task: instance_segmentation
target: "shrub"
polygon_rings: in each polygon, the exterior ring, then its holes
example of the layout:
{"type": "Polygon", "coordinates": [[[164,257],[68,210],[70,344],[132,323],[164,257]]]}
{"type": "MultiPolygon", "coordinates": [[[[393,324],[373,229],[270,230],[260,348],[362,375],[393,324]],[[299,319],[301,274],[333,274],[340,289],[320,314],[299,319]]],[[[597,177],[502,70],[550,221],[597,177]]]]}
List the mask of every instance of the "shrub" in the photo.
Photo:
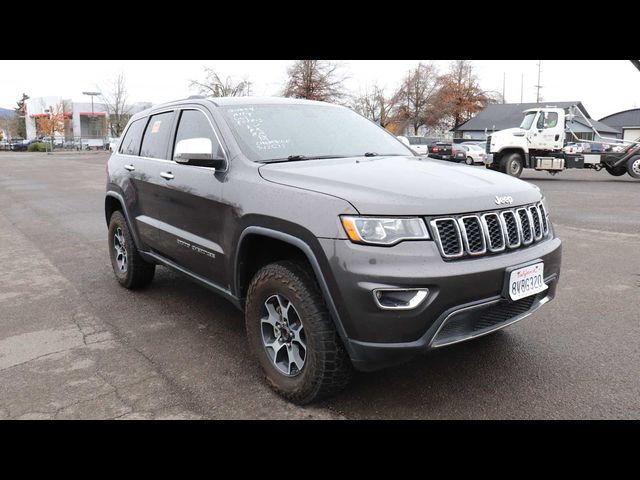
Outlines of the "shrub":
{"type": "Polygon", "coordinates": [[[29,145],[27,150],[29,151],[27,152],[47,152],[51,150],[51,146],[49,144],[36,142],[29,145]]]}

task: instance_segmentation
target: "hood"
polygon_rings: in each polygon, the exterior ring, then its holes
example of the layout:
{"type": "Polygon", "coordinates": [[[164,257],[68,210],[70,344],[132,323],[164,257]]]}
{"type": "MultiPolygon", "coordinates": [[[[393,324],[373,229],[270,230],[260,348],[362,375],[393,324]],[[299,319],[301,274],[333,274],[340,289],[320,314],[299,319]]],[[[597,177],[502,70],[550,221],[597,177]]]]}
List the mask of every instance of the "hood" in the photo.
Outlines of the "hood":
{"type": "Polygon", "coordinates": [[[344,199],[352,204],[363,215],[442,215],[491,210],[506,207],[496,205],[494,197],[509,195],[514,199],[513,206],[536,202],[541,198],[540,191],[533,185],[505,174],[481,168],[426,158],[408,156],[404,157],[363,157],[344,159],[313,160],[267,164],[260,167],[259,172],[264,179],[276,183],[327,194],[344,199]]]}

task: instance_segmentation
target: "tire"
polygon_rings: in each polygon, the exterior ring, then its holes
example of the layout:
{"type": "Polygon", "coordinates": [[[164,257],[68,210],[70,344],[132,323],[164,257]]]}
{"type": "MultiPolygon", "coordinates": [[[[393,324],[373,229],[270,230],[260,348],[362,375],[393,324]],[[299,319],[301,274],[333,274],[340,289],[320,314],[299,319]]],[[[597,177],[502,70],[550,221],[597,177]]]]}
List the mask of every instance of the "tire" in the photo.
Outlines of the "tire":
{"type": "Polygon", "coordinates": [[[299,262],[283,261],[267,265],[255,274],[248,288],[245,312],[245,325],[250,348],[260,363],[268,384],[281,396],[294,403],[302,405],[330,396],[344,389],[352,377],[353,369],[347,353],[343,346],[312,273],[299,262]],[[284,310],[288,313],[285,317],[279,314],[284,310]],[[277,324],[283,328],[279,332],[276,328],[277,324]],[[276,345],[277,349],[268,344],[276,345]]]}
{"type": "Polygon", "coordinates": [[[614,168],[610,168],[612,167],[605,166],[605,168],[609,174],[616,177],[621,176],[627,173],[627,168],[623,167],[625,166],[614,168]]]}
{"type": "Polygon", "coordinates": [[[110,217],[108,239],[110,257],[115,276],[120,284],[128,289],[139,289],[144,287],[152,282],[155,271],[155,264],[149,263],[142,259],[135,245],[129,228],[122,212],[117,210],[110,217]],[[118,249],[116,245],[120,246],[118,249]]]}
{"type": "Polygon", "coordinates": [[[474,161],[472,157],[467,157],[465,163],[468,165],[473,165],[474,163],[474,161]]]}
{"type": "Polygon", "coordinates": [[[501,160],[500,169],[502,172],[515,177],[520,177],[523,170],[524,163],[523,158],[519,153],[514,152],[510,154],[505,155],[501,160]]]}
{"type": "Polygon", "coordinates": [[[636,156],[631,158],[630,158],[627,163],[627,170],[630,176],[634,177],[632,178],[640,179],[640,156],[636,156]]]}

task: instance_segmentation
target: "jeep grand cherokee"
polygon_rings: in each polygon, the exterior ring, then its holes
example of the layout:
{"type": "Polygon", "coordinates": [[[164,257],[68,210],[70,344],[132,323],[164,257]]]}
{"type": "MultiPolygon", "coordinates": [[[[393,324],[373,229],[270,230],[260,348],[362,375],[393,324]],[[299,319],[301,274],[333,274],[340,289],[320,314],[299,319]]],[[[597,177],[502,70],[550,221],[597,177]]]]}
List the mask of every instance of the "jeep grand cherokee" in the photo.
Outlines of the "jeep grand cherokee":
{"type": "Polygon", "coordinates": [[[555,237],[543,196],[536,186],[499,173],[421,157],[383,129],[345,107],[304,100],[244,97],[207,99],[199,97],[160,105],[131,117],[118,148],[109,159],[105,208],[110,256],[116,279],[127,289],[143,288],[152,281],[156,264],[172,268],[231,301],[244,313],[249,344],[272,387],[289,400],[302,404],[334,393],[346,385],[354,369],[369,371],[403,362],[420,353],[487,334],[522,319],[554,297],[560,271],[561,241],[555,237]]]}

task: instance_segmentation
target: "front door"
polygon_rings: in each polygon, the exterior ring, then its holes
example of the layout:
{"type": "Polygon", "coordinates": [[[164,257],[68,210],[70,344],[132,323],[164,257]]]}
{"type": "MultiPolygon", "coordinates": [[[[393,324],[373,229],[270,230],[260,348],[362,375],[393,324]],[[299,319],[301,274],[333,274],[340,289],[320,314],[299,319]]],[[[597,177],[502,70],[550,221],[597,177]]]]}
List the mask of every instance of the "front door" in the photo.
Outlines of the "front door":
{"type": "Polygon", "coordinates": [[[220,149],[218,155],[225,156],[213,128],[213,124],[205,111],[194,108],[183,108],[178,114],[177,126],[169,148],[169,158],[171,162],[165,164],[160,174],[164,182],[162,226],[169,234],[171,248],[169,255],[182,267],[224,288],[228,287],[225,283],[226,252],[222,248],[223,219],[228,208],[223,201],[222,193],[226,172],[210,168],[178,163],[173,160],[175,145],[182,140],[197,138],[209,138],[213,149],[220,149]]]}
{"type": "Polygon", "coordinates": [[[559,111],[545,111],[539,112],[529,133],[530,144],[528,148],[536,150],[558,150],[562,147],[564,128],[564,123],[560,117],[559,111]]]}

